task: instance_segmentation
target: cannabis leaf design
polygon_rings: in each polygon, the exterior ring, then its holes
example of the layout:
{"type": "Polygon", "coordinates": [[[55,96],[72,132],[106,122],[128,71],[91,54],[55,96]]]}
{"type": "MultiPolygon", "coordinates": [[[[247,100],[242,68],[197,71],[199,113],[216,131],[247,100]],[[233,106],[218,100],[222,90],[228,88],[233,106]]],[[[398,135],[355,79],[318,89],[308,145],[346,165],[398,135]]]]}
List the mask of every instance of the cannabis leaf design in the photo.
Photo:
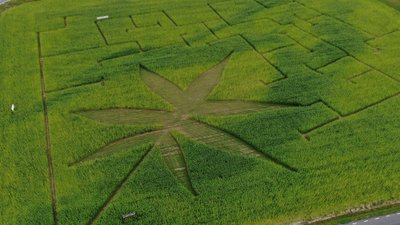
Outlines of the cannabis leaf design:
{"type": "Polygon", "coordinates": [[[142,79],[149,88],[176,108],[172,111],[161,111],[142,109],[113,109],[81,112],[80,114],[86,117],[102,122],[118,124],[123,124],[146,125],[153,124],[162,125],[161,129],[135,135],[112,143],[103,147],[91,154],[72,164],[79,164],[87,160],[91,160],[117,150],[131,147],[148,140],[154,143],[153,147],[159,147],[168,166],[182,184],[195,195],[197,193],[192,186],[188,173],[187,166],[179,144],[174,137],[173,132],[178,132],[200,143],[219,149],[229,151],[236,151],[244,155],[251,157],[256,157],[270,161],[282,167],[291,171],[297,171],[294,168],[280,161],[272,156],[259,151],[254,147],[237,137],[227,132],[194,119],[194,116],[198,115],[205,116],[209,115],[224,116],[236,114],[243,114],[257,112],[273,107],[288,107],[283,105],[259,102],[233,101],[211,101],[207,100],[208,96],[218,83],[225,67],[230,58],[230,54],[223,61],[199,76],[195,80],[186,90],[182,90],[172,82],[142,66],[140,70],[142,79]]]}

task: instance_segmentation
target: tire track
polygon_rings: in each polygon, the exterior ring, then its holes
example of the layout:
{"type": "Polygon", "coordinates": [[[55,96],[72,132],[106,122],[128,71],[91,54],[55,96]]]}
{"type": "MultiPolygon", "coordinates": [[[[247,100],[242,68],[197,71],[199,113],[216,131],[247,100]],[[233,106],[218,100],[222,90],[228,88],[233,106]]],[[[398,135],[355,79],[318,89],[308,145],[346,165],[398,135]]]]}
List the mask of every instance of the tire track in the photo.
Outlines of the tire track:
{"type": "Polygon", "coordinates": [[[53,165],[51,150],[51,142],[49,125],[47,104],[46,89],[44,74],[42,53],[40,37],[40,32],[37,33],[38,55],[38,61],[40,70],[41,86],[41,91],[43,108],[44,116],[44,122],[46,141],[47,156],[48,166],[48,174],[50,182],[50,187],[52,204],[54,225],[58,225],[58,217],[56,197],[56,190],[53,165]]]}

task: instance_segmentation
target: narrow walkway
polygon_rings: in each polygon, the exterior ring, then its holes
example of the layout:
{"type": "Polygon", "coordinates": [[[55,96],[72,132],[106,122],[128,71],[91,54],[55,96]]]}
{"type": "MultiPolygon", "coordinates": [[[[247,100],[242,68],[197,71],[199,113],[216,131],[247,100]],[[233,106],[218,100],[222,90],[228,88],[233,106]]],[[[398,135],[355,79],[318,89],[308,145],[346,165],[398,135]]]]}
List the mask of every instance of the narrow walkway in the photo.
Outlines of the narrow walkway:
{"type": "Polygon", "coordinates": [[[51,197],[52,203],[53,214],[54,224],[57,225],[58,223],[58,217],[56,199],[56,191],[54,173],[52,157],[51,150],[51,145],[49,125],[47,104],[46,89],[43,66],[43,61],[41,45],[40,34],[38,31],[37,35],[38,53],[38,60],[40,72],[41,86],[41,91],[43,108],[44,116],[44,124],[46,140],[46,145],[48,165],[48,172],[50,184],[51,197]]]}
{"type": "Polygon", "coordinates": [[[388,215],[380,216],[372,218],[356,221],[345,224],[346,225],[400,225],[400,212],[397,213],[389,214],[388,215]]]}
{"type": "Polygon", "coordinates": [[[115,196],[119,193],[126,184],[128,180],[133,174],[136,170],[141,164],[153,148],[155,146],[151,146],[140,159],[137,163],[133,165],[133,166],[128,173],[124,178],[118,185],[114,191],[111,194],[103,204],[98,210],[95,215],[91,218],[87,224],[88,225],[92,225],[96,223],[100,217],[101,215],[110,205],[115,196]]]}

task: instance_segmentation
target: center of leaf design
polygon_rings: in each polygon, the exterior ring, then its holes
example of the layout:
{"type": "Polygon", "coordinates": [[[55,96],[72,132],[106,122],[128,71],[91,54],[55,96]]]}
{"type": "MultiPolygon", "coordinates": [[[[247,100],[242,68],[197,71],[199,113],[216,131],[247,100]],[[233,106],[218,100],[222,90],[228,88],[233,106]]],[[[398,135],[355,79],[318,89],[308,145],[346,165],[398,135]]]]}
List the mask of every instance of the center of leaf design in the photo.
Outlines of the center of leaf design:
{"type": "Polygon", "coordinates": [[[160,125],[161,128],[115,141],[82,158],[70,165],[78,165],[86,161],[95,159],[99,157],[104,157],[113,152],[131,148],[146,142],[153,142],[152,148],[160,148],[162,154],[168,167],[182,184],[195,195],[198,195],[191,182],[186,161],[174,134],[179,133],[196,142],[224,151],[232,151],[247,156],[269,161],[285,169],[295,172],[297,170],[263,151],[257,149],[240,138],[228,132],[196,120],[196,116],[225,116],[237,114],[245,114],[257,112],[273,108],[288,107],[283,105],[260,102],[234,101],[211,101],[207,99],[209,95],[218,83],[226,65],[230,59],[230,55],[221,62],[197,77],[187,89],[183,90],[170,81],[142,66],[140,68],[141,77],[144,83],[155,93],[160,96],[174,107],[174,111],[163,111],[144,109],[117,109],[86,111],[78,114],[94,120],[114,124],[145,125],[160,125]]]}

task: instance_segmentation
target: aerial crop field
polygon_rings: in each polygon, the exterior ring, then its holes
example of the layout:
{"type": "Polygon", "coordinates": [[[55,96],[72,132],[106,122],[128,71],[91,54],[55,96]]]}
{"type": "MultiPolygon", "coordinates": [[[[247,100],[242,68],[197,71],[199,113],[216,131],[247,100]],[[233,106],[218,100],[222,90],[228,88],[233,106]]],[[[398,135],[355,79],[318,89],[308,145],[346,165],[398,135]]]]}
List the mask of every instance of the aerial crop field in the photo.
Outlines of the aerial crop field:
{"type": "Polygon", "coordinates": [[[288,224],[331,217],[351,210],[356,211],[398,203],[400,198],[400,14],[396,0],[117,0],[43,0],[28,2],[0,11],[0,224],[288,224]],[[134,212],[134,217],[122,218],[134,212]],[[14,103],[15,111],[9,109],[14,103]]]}

